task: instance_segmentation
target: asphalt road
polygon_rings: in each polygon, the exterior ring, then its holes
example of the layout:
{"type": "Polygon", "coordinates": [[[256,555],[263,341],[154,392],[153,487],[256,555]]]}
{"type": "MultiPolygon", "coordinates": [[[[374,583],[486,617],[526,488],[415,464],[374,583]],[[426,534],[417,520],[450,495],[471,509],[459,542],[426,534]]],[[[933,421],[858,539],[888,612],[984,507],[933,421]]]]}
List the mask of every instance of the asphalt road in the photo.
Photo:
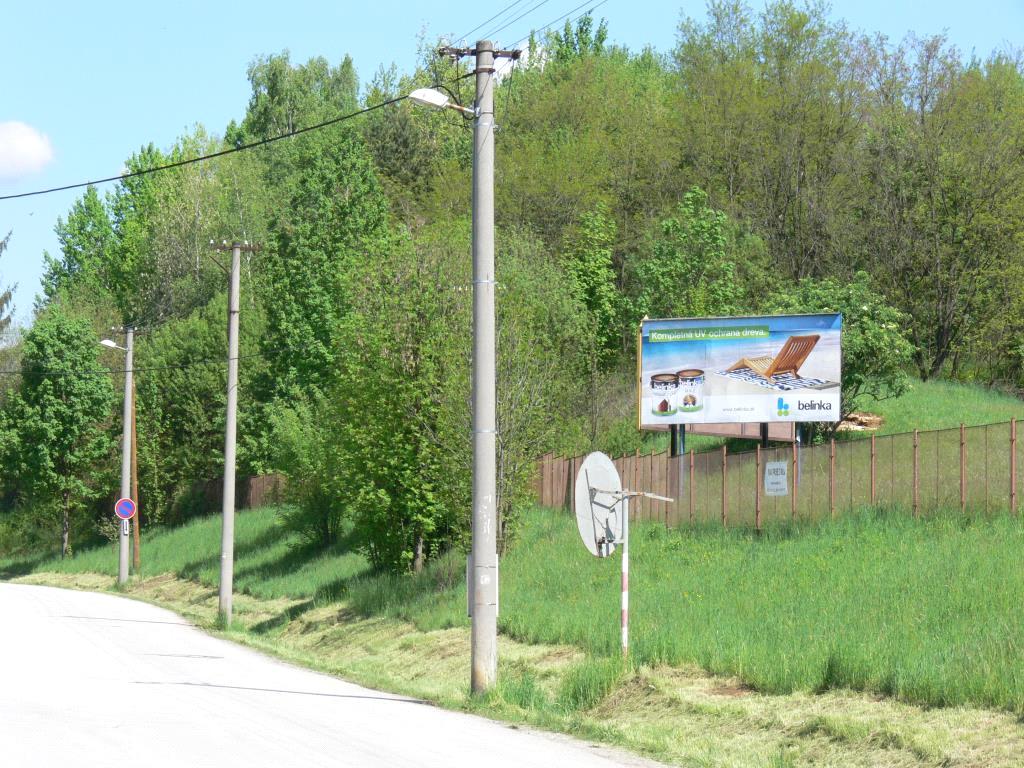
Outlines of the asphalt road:
{"type": "Polygon", "coordinates": [[[478,717],[447,711],[402,697],[367,689],[287,664],[201,632],[170,611],[116,596],[24,585],[0,584],[0,764],[3,768],[212,766],[267,767],[352,766],[356,768],[502,768],[509,765],[553,768],[609,768],[616,765],[647,766],[654,764],[618,752],[559,736],[513,728],[478,717]]]}

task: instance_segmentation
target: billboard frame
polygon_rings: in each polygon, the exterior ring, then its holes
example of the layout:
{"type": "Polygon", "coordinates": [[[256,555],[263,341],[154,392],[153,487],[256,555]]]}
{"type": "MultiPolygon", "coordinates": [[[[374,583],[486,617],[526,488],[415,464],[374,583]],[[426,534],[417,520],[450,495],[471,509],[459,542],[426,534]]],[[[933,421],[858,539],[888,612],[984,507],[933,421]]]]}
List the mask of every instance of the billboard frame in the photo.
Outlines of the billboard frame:
{"type": "MultiPolygon", "coordinates": [[[[637,427],[640,431],[660,431],[675,426],[694,427],[696,432],[702,424],[715,425],[773,424],[778,423],[793,424],[795,430],[798,423],[820,421],[838,421],[841,415],[838,410],[842,389],[842,347],[841,343],[843,319],[841,312],[811,312],[807,313],[782,313],[774,315],[751,315],[659,318],[642,317],[637,327],[636,371],[637,427]],[[836,401],[835,418],[825,419],[776,419],[743,421],[727,421],[719,419],[711,419],[707,421],[673,421],[658,425],[644,421],[644,332],[646,327],[653,323],[707,324],[722,321],[727,323],[726,327],[745,328],[742,321],[750,321],[748,325],[767,326],[766,338],[781,331],[772,329],[772,321],[798,321],[802,318],[815,319],[820,323],[829,318],[834,318],[834,327],[821,327],[822,334],[834,334],[836,362],[835,381],[829,378],[822,390],[828,389],[836,401]]],[[[810,355],[812,350],[808,350],[797,365],[797,369],[810,355]]],[[[766,376],[761,373],[770,383],[772,372],[766,376]]],[[[693,339],[693,343],[701,343],[700,339],[693,339]]],[[[775,357],[779,357],[783,350],[779,350],[775,357]]],[[[791,392],[801,390],[782,389],[791,392]]],[[[704,342],[715,341],[714,337],[704,342]]],[[[769,386],[761,382],[760,386],[769,386]]],[[[742,358],[737,363],[746,361],[742,358]]]]}

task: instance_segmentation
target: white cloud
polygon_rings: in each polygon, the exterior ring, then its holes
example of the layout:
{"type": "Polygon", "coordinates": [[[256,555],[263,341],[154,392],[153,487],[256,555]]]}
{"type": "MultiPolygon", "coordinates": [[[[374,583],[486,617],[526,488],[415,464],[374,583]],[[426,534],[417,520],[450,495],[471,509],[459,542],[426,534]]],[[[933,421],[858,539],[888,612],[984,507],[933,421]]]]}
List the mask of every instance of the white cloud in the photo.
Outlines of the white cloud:
{"type": "Polygon", "coordinates": [[[54,154],[49,138],[29,125],[18,121],[0,122],[0,179],[11,180],[22,178],[40,171],[53,160],[54,154]]]}

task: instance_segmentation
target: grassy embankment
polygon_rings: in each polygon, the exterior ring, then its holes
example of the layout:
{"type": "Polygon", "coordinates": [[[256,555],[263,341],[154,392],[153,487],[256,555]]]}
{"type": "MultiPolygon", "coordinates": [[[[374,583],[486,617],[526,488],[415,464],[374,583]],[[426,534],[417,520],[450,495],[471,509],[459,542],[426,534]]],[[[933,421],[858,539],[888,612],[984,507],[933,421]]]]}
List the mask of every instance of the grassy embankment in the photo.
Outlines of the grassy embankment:
{"type": "MultiPolygon", "coordinates": [[[[876,513],[804,529],[773,528],[760,537],[715,529],[669,532],[656,526],[635,528],[632,554],[632,665],[625,671],[617,659],[618,559],[599,561],[584,553],[569,517],[537,511],[527,515],[522,540],[502,565],[502,684],[489,702],[472,702],[465,696],[466,630],[463,563],[454,557],[435,564],[420,578],[373,577],[358,554],[312,553],[278,530],[272,509],[243,512],[237,524],[237,624],[228,636],[304,663],[377,686],[624,745],[684,765],[1018,765],[1024,762],[1024,735],[1016,718],[1024,713],[1024,618],[1016,607],[1024,577],[1017,565],[1024,527],[1017,518],[908,520],[905,515],[876,513]]],[[[209,628],[215,619],[219,526],[214,518],[145,538],[143,574],[129,591],[172,607],[209,628]]],[[[34,564],[36,582],[109,587],[117,558],[104,547],[67,560],[34,564]]]]}
{"type": "Polygon", "coordinates": [[[975,385],[938,380],[924,382],[912,380],[910,390],[898,398],[879,401],[866,400],[860,404],[861,410],[882,416],[884,422],[876,434],[911,433],[914,429],[927,430],[954,428],[961,423],[970,426],[1008,421],[1012,418],[1024,419],[1024,401],[1007,393],[975,385]]]}

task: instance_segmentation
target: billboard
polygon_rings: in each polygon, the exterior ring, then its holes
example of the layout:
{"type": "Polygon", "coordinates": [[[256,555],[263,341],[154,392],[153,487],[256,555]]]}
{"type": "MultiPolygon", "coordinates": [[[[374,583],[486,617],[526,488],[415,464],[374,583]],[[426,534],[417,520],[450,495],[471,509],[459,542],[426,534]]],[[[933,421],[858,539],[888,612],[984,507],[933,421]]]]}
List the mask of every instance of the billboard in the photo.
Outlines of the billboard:
{"type": "Polygon", "coordinates": [[[841,314],[815,314],[747,317],[645,320],[641,324],[638,367],[639,421],[641,428],[677,424],[760,422],[839,421],[840,413],[841,347],[841,314]]]}

